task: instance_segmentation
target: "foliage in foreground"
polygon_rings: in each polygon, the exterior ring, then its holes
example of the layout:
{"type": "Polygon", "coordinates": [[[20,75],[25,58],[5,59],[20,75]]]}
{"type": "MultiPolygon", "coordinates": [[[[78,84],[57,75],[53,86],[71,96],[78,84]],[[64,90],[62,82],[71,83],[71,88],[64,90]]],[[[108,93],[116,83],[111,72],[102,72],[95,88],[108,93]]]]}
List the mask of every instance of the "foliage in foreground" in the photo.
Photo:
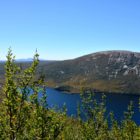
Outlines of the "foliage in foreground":
{"type": "Polygon", "coordinates": [[[67,117],[65,112],[57,112],[57,113],[52,110],[48,109],[46,98],[46,91],[45,87],[42,74],[37,81],[34,77],[37,66],[39,62],[37,53],[35,54],[33,63],[29,68],[22,71],[20,67],[15,64],[13,55],[10,49],[9,50],[5,67],[6,74],[5,75],[5,85],[1,94],[2,101],[0,104],[0,140],[53,140],[57,139],[72,140],[130,140],[140,140],[140,128],[135,122],[131,120],[133,115],[133,111],[132,104],[128,105],[128,110],[125,114],[125,121],[124,119],[120,125],[114,118],[113,113],[110,113],[107,119],[105,116],[106,111],[105,100],[105,96],[102,97],[102,102],[98,103],[94,100],[92,92],[87,92],[81,95],[83,104],[82,109],[79,107],[78,110],[78,115],[77,119],[67,117]],[[82,121],[80,116],[82,110],[85,112],[86,121],[82,121]],[[40,98],[37,97],[40,95],[40,98]]]}

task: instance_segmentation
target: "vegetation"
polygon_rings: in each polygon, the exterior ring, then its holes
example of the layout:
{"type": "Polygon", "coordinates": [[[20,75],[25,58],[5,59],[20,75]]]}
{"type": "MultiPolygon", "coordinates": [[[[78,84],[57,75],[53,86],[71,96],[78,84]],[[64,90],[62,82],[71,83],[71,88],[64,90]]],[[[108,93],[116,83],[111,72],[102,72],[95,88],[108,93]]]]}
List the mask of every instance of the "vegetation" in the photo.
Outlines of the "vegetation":
{"type": "Polygon", "coordinates": [[[34,77],[37,67],[39,63],[38,54],[36,53],[34,57],[34,60],[30,67],[23,70],[18,66],[16,64],[11,50],[9,50],[7,57],[7,61],[5,65],[5,83],[3,89],[0,94],[1,94],[0,111],[0,140],[62,140],[140,140],[140,128],[135,122],[131,120],[133,115],[133,107],[132,103],[128,106],[128,110],[125,114],[125,119],[119,124],[114,118],[113,113],[109,114],[108,118],[105,117],[106,110],[105,101],[105,96],[102,97],[102,102],[98,103],[94,98],[94,94],[90,91],[84,91],[81,96],[83,104],[83,106],[78,108],[78,115],[77,119],[71,118],[66,116],[66,111],[56,112],[48,108],[47,101],[46,90],[44,82],[44,75],[39,76],[38,79],[34,77]],[[85,112],[86,119],[84,122],[81,118],[81,112],[85,112]],[[41,94],[41,98],[37,98],[39,94],[41,94]]]}

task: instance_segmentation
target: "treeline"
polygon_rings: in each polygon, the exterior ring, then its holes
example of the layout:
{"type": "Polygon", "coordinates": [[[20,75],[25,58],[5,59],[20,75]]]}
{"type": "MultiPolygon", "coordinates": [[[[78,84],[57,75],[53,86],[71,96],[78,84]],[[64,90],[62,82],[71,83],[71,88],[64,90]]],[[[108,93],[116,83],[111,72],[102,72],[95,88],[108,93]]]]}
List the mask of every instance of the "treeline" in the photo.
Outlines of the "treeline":
{"type": "Polygon", "coordinates": [[[94,95],[91,91],[85,92],[81,95],[83,106],[81,107],[77,107],[77,119],[71,118],[66,116],[66,107],[62,111],[56,112],[48,108],[47,101],[47,97],[43,74],[42,73],[38,79],[34,78],[35,73],[37,67],[39,63],[39,55],[36,53],[34,57],[34,60],[30,67],[24,70],[23,70],[18,66],[16,64],[11,50],[9,50],[7,57],[7,61],[5,65],[5,83],[0,95],[1,100],[0,105],[0,140],[140,140],[140,128],[132,119],[133,113],[133,107],[132,103],[128,106],[128,110],[125,114],[125,119],[119,124],[114,118],[113,113],[110,113],[107,118],[105,115],[106,111],[105,98],[104,94],[102,97],[102,102],[98,103],[94,99],[94,95]],[[85,111],[85,122],[81,118],[81,111],[85,111]],[[42,94],[41,98],[38,98],[38,94],[42,94]]]}

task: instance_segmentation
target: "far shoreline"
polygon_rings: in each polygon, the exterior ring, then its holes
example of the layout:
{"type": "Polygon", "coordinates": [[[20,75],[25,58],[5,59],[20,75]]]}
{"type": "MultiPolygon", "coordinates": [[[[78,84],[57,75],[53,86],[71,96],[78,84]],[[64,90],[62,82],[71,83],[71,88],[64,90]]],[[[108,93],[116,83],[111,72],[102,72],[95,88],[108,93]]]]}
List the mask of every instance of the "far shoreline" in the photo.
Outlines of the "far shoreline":
{"type": "MultiPolygon", "coordinates": [[[[88,92],[88,90],[94,93],[105,94],[113,94],[128,95],[132,95],[137,96],[135,95],[140,96],[140,93],[125,92],[121,92],[111,91],[104,91],[92,89],[93,88],[87,89],[86,88],[83,90],[87,90],[88,92]]],[[[62,87],[65,87],[63,86],[60,86],[56,87],[50,87],[48,88],[53,88],[55,90],[68,94],[79,94],[83,91],[79,89],[74,90],[76,89],[72,87],[72,88],[68,90],[62,87]]]]}

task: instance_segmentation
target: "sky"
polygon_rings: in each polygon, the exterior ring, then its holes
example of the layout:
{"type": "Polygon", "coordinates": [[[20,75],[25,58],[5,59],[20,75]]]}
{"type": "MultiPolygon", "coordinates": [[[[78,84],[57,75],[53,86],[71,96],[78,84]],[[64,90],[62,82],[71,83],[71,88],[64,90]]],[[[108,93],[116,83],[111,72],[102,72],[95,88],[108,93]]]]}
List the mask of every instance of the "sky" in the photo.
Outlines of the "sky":
{"type": "Polygon", "coordinates": [[[98,51],[113,50],[128,50],[133,51],[140,52],[140,0],[0,0],[0,59],[5,59],[7,52],[9,47],[11,47],[17,59],[22,58],[32,58],[36,49],[40,55],[40,58],[50,60],[59,60],[70,59],[78,57],[87,54],[93,53],[98,51]]]}

